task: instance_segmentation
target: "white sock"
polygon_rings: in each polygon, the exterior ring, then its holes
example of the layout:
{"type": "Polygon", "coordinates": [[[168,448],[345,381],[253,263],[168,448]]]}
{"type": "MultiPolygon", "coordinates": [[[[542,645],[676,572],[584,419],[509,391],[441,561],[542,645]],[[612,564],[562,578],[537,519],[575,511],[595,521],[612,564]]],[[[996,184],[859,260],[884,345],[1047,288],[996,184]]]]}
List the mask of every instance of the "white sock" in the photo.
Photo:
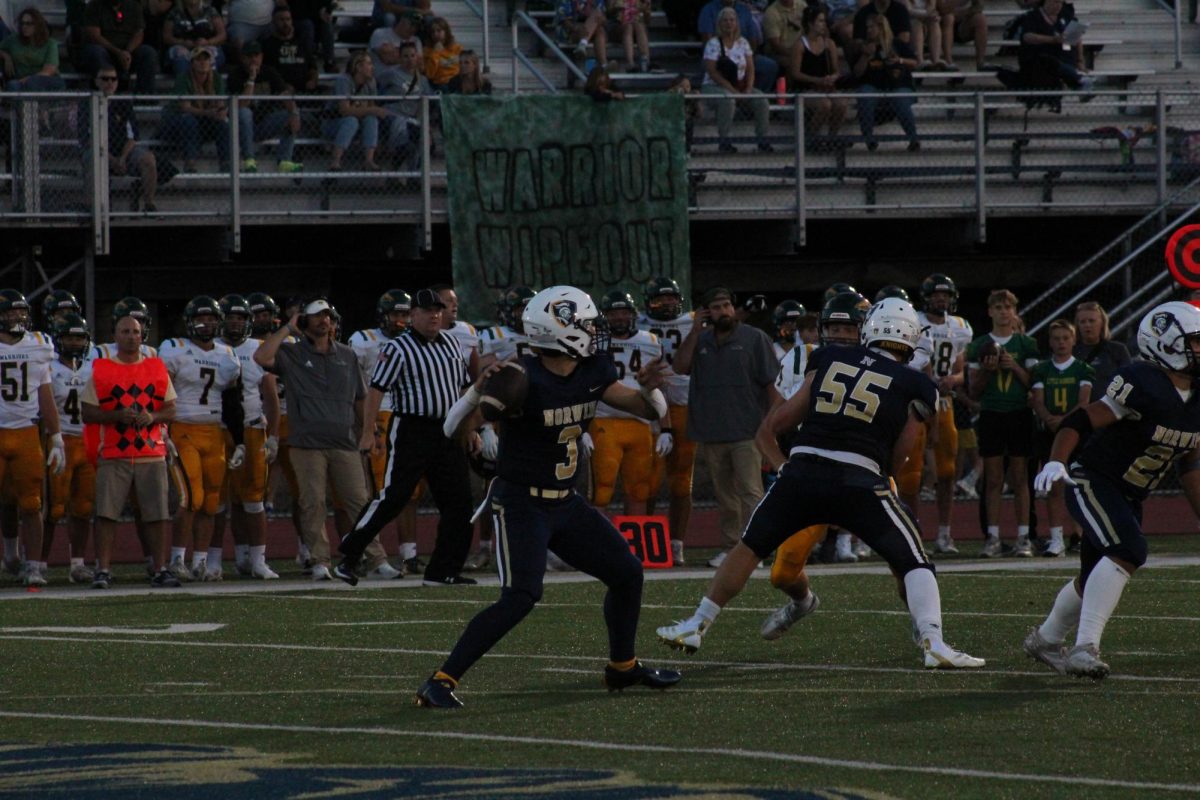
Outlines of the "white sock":
{"type": "Polygon", "coordinates": [[[922,639],[927,639],[932,647],[942,644],[942,622],[939,589],[932,570],[917,568],[905,573],[904,580],[909,611],[922,639]]]}
{"type": "Polygon", "coordinates": [[[950,539],[951,529],[949,525],[938,525],[937,536],[939,540],[946,540],[950,539]]]}
{"type": "Polygon", "coordinates": [[[1018,525],[1018,538],[1027,538],[1029,534],[1029,525],[1018,525]]]}
{"type": "Polygon", "coordinates": [[[847,549],[851,546],[851,534],[847,532],[840,532],[837,534],[836,543],[837,547],[847,549]]]}
{"type": "Polygon", "coordinates": [[[1056,544],[1063,544],[1063,526],[1056,526],[1049,529],[1051,541],[1056,544]]]}
{"type": "Polygon", "coordinates": [[[999,538],[1000,532],[999,525],[989,525],[987,528],[987,538],[992,539],[999,538]]]}
{"type": "Polygon", "coordinates": [[[694,619],[701,620],[709,624],[712,623],[721,611],[721,607],[707,597],[703,597],[693,616],[694,619]]]}
{"type": "Polygon", "coordinates": [[[252,569],[259,566],[265,566],[265,545],[259,545],[257,546],[247,546],[249,562],[252,569]]]}
{"type": "Polygon", "coordinates": [[[9,561],[15,561],[19,559],[19,539],[15,538],[3,538],[4,550],[4,558],[9,561]]]}
{"type": "Polygon", "coordinates": [[[223,556],[223,548],[215,547],[209,547],[207,554],[207,562],[210,564],[215,565],[216,568],[220,568],[223,556]]]}
{"type": "Polygon", "coordinates": [[[400,557],[404,560],[409,560],[417,556],[417,550],[415,542],[402,542],[400,545],[400,557]]]}
{"type": "Polygon", "coordinates": [[[1099,648],[1104,629],[1108,620],[1118,603],[1125,586],[1130,578],[1130,574],[1110,559],[1104,557],[1095,567],[1087,580],[1082,601],[1076,645],[1091,644],[1099,648]]]}
{"type": "Polygon", "coordinates": [[[194,571],[201,567],[206,566],[207,553],[193,552],[192,559],[192,569],[194,571]]]}
{"type": "Polygon", "coordinates": [[[235,547],[235,562],[239,564],[245,564],[250,557],[249,553],[251,549],[249,545],[237,544],[235,547]]]}
{"type": "Polygon", "coordinates": [[[1082,604],[1082,600],[1075,588],[1075,582],[1072,578],[1060,590],[1049,615],[1039,628],[1039,633],[1046,641],[1057,644],[1062,643],[1070,629],[1078,623],[1082,604]]]}
{"type": "Polygon", "coordinates": [[[73,555],[70,559],[70,567],[73,568],[77,566],[83,566],[84,562],[84,559],[80,557],[74,557],[73,555]]]}
{"type": "Polygon", "coordinates": [[[171,547],[171,561],[184,561],[186,554],[186,547],[171,547]]]}

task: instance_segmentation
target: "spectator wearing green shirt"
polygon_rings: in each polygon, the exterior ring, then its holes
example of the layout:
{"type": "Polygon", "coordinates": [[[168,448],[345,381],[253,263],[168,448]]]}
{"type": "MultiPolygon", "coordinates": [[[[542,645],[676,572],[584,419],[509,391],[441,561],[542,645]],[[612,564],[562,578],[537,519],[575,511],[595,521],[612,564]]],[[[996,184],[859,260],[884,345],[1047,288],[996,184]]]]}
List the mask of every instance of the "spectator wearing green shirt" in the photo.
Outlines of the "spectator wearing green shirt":
{"type": "Polygon", "coordinates": [[[63,91],[66,87],[64,79],[59,75],[59,54],[58,43],[50,37],[48,26],[44,17],[36,8],[30,7],[21,11],[16,20],[17,32],[5,36],[0,42],[0,70],[3,74],[5,89],[10,92],[32,92],[63,91]]]}
{"type": "MultiPolygon", "coordinates": [[[[1045,428],[1038,433],[1037,451],[1041,461],[1048,459],[1052,442],[1064,416],[1076,408],[1086,407],[1090,401],[1095,372],[1093,368],[1072,354],[1076,341],[1075,327],[1066,319],[1058,319],[1049,325],[1049,345],[1052,358],[1038,363],[1031,371],[1033,410],[1045,428]]],[[[1047,499],[1048,514],[1050,522],[1050,540],[1043,555],[1050,557],[1062,557],[1066,551],[1063,535],[1064,524],[1071,522],[1065,503],[1063,481],[1053,483],[1047,499]]]]}
{"type": "Polygon", "coordinates": [[[224,78],[214,70],[212,55],[207,47],[197,46],[191,53],[190,69],[177,77],[174,92],[180,99],[169,106],[165,114],[160,137],[173,145],[180,147],[183,153],[186,172],[196,172],[195,161],[202,143],[210,140],[215,143],[222,171],[228,170],[230,147],[229,105],[225,98],[226,88],[224,78]]]}
{"type": "Polygon", "coordinates": [[[987,537],[980,557],[995,557],[1001,554],[999,519],[1002,487],[1004,482],[1004,459],[1008,458],[1008,482],[1013,491],[1017,525],[1017,535],[1013,555],[1027,557],[1032,555],[1029,533],[1030,495],[1027,463],[1033,448],[1033,416],[1028,404],[1028,391],[1031,384],[1029,370],[1039,361],[1036,341],[1018,331],[1017,298],[1010,290],[995,290],[989,295],[987,305],[992,324],[992,332],[974,340],[967,348],[970,396],[979,401],[981,408],[978,425],[979,452],[984,464],[985,488],[984,505],[987,523],[987,537]]]}

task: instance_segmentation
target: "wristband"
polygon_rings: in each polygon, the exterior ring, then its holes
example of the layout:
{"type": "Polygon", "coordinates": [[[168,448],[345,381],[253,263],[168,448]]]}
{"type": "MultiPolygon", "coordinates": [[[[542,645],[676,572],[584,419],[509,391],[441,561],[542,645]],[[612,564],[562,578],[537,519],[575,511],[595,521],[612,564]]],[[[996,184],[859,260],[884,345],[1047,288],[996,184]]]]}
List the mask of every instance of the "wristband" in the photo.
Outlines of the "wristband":
{"type": "Polygon", "coordinates": [[[1087,411],[1083,408],[1077,408],[1065,417],[1060,424],[1060,430],[1065,428],[1074,430],[1078,432],[1080,436],[1085,436],[1089,434],[1093,431],[1093,426],[1087,411]]]}
{"type": "Polygon", "coordinates": [[[665,398],[660,390],[656,388],[647,390],[646,387],[642,387],[638,390],[641,395],[653,408],[658,418],[666,416],[669,410],[665,398]]]}

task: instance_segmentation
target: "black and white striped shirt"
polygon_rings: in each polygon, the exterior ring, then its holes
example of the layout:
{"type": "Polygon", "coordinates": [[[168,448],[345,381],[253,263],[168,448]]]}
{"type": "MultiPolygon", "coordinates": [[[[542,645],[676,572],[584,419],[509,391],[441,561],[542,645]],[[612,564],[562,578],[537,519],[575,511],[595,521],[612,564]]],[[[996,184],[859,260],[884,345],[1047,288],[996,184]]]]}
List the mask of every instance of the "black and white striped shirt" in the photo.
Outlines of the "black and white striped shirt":
{"type": "Polygon", "coordinates": [[[439,331],[436,339],[428,340],[410,328],[398,336],[384,343],[380,348],[378,361],[371,377],[370,386],[384,392],[392,392],[395,414],[421,416],[433,419],[443,419],[468,383],[467,365],[457,341],[444,331],[439,331]]]}

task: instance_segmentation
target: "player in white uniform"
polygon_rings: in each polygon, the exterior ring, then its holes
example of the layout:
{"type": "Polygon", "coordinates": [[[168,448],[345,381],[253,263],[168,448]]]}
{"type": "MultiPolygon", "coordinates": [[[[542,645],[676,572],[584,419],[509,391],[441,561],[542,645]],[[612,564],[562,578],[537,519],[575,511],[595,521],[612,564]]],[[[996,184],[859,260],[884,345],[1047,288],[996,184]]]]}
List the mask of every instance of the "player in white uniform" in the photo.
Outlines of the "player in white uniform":
{"type": "Polygon", "coordinates": [[[67,311],[55,317],[53,339],[58,358],[51,363],[52,389],[64,440],[66,463],[63,472],[49,476],[42,553],[42,561],[48,556],[58,521],[66,515],[70,555],[69,579],[73,583],[90,584],[94,577],[93,571],[85,565],[84,554],[92,523],[95,495],[95,466],[88,460],[83,437],[83,425],[80,398],[91,375],[91,361],[87,359],[91,342],[91,334],[86,322],[78,313],[67,311]]]}
{"type": "Polygon", "coordinates": [[[803,305],[794,300],[785,300],[776,306],[772,313],[773,345],[777,360],[782,361],[800,342],[797,332],[798,323],[807,313],[803,305]]]}
{"type": "MultiPolygon", "coordinates": [[[[692,491],[695,445],[687,436],[687,413],[689,378],[668,368],[664,393],[668,402],[672,445],[666,454],[655,459],[655,468],[647,510],[651,514],[664,475],[668,484],[669,494],[668,522],[675,565],[684,565],[684,544],[692,508],[692,491]]],[[[670,364],[676,351],[691,330],[694,316],[692,312],[685,312],[681,290],[676,281],[668,277],[660,276],[651,279],[644,288],[644,314],[638,318],[638,327],[655,335],[660,341],[666,361],[670,364]]]]}
{"type": "MultiPolygon", "coordinates": [[[[590,461],[592,485],[592,503],[604,511],[612,500],[618,474],[621,478],[624,494],[624,514],[629,515],[644,515],[652,484],[655,454],[664,457],[672,450],[673,442],[669,412],[659,422],[661,431],[656,440],[649,423],[642,418],[600,402],[597,407],[596,416],[589,431],[582,436],[580,442],[590,461]]],[[[621,383],[637,390],[636,374],[644,366],[663,357],[663,349],[658,337],[637,327],[637,307],[631,295],[619,289],[608,292],[600,301],[599,308],[607,320],[611,337],[609,349],[621,383]]]]}
{"type": "MultiPolygon", "coordinates": [[[[935,546],[936,552],[950,554],[958,552],[952,541],[950,523],[957,462],[958,434],[954,416],[953,399],[956,390],[965,385],[965,352],[973,337],[972,327],[962,317],[954,315],[958,294],[954,281],[945,274],[935,273],[923,280],[921,291],[925,311],[918,313],[922,334],[911,365],[931,376],[938,385],[939,405],[935,418],[923,431],[933,431],[936,481],[936,502],[938,513],[938,530],[935,546]]],[[[919,491],[927,437],[922,433],[914,444],[914,448],[897,480],[901,497],[913,508],[919,491]]]]}
{"type": "MultiPolygon", "coordinates": [[[[0,485],[9,486],[17,504],[20,534],[25,547],[24,583],[29,586],[45,585],[46,563],[41,560],[43,531],[42,505],[44,481],[47,467],[57,474],[65,466],[66,456],[51,384],[50,367],[56,356],[51,341],[45,334],[27,331],[30,306],[21,293],[12,289],[0,290],[0,485]],[[38,425],[39,417],[48,440],[49,457],[44,461],[38,425]]],[[[4,539],[6,570],[19,573],[19,552],[16,539],[4,539]]]]}
{"type": "Polygon", "coordinates": [[[236,444],[227,466],[236,469],[245,461],[245,447],[243,443],[244,418],[241,393],[241,363],[232,348],[214,341],[223,320],[220,305],[211,297],[202,295],[194,298],[185,306],[184,315],[188,337],[164,340],[160,347],[160,355],[177,393],[175,419],[170,425],[170,436],[177,454],[172,468],[181,496],[180,508],[175,520],[169,571],[181,580],[217,581],[223,578],[219,562],[210,569],[207,562],[209,546],[212,540],[214,516],[219,509],[227,465],[223,423],[236,444]],[[184,562],[188,544],[194,545],[190,572],[184,562]]]}

